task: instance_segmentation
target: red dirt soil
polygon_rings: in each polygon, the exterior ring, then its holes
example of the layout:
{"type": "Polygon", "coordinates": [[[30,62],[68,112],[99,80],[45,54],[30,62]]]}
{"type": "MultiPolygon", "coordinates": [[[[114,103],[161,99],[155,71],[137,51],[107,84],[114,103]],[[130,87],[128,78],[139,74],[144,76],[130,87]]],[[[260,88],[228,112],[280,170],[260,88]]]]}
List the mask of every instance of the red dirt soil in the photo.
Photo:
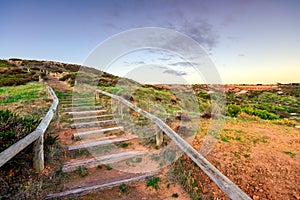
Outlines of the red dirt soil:
{"type": "MultiPolygon", "coordinates": [[[[228,119],[224,125],[220,140],[206,158],[225,175],[236,184],[253,199],[300,199],[300,131],[294,127],[290,127],[281,125],[276,125],[266,121],[244,121],[228,119]]],[[[187,168],[193,168],[195,177],[202,189],[203,193],[216,199],[229,199],[199,168],[194,166],[190,159],[186,159],[188,160],[187,168]]],[[[202,131],[196,136],[200,139],[194,141],[194,147],[199,150],[203,140],[203,136],[206,132],[209,124],[208,120],[202,122],[202,131]]]]}

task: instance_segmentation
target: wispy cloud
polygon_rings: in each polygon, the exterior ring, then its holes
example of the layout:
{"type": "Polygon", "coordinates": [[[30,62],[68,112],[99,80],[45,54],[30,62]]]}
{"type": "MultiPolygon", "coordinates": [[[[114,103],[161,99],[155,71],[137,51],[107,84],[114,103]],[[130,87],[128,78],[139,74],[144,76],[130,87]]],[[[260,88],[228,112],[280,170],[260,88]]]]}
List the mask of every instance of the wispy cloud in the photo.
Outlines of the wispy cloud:
{"type": "Polygon", "coordinates": [[[157,58],[158,60],[163,61],[169,61],[173,58],[169,57],[160,57],[162,58],[157,58]]]}
{"type": "Polygon", "coordinates": [[[138,61],[136,62],[131,63],[137,65],[145,64],[145,62],[143,61],[138,61]]]}
{"type": "Polygon", "coordinates": [[[177,76],[182,76],[187,75],[187,73],[182,71],[169,70],[165,70],[164,72],[163,70],[163,73],[170,74],[177,76]]]}
{"type": "Polygon", "coordinates": [[[173,29],[185,34],[190,37],[194,39],[196,41],[200,43],[200,45],[204,46],[210,49],[213,49],[217,45],[219,37],[218,33],[214,30],[212,25],[203,20],[198,20],[200,21],[187,21],[180,23],[175,24],[169,23],[165,24],[165,27],[168,28],[173,29]]]}
{"type": "Polygon", "coordinates": [[[178,62],[174,63],[168,64],[174,66],[187,67],[191,67],[192,66],[190,62],[178,62]]]}

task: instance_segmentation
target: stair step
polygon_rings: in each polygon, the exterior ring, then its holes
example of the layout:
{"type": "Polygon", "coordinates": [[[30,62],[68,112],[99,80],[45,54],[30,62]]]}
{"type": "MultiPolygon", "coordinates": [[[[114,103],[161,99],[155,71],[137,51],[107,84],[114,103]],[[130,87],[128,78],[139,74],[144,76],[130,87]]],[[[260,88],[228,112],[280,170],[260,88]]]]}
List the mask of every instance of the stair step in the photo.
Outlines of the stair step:
{"type": "Polygon", "coordinates": [[[66,104],[71,104],[69,105],[76,104],[85,104],[89,103],[90,104],[94,104],[95,102],[95,100],[84,100],[86,101],[80,100],[61,100],[60,103],[65,105],[66,104]]]}
{"type": "Polygon", "coordinates": [[[72,98],[68,99],[61,99],[62,102],[69,102],[82,101],[82,102],[89,101],[95,101],[95,99],[93,98],[72,98]]]}
{"type": "Polygon", "coordinates": [[[46,199],[60,198],[63,197],[72,196],[87,193],[91,191],[97,190],[101,190],[111,188],[122,185],[123,184],[130,184],[128,183],[139,181],[156,176],[159,174],[157,173],[150,173],[152,174],[148,174],[137,176],[132,178],[120,180],[108,183],[100,184],[91,186],[83,187],[62,192],[58,193],[51,194],[47,195],[46,199]]]}
{"type": "Polygon", "coordinates": [[[145,152],[133,151],[128,151],[130,152],[125,152],[109,155],[102,156],[96,157],[89,159],[80,160],[74,161],[72,163],[72,161],[65,164],[62,169],[63,172],[70,172],[74,171],[79,167],[83,167],[90,168],[97,167],[98,165],[115,163],[126,159],[131,158],[135,156],[143,155],[144,153],[145,152]]]}
{"type": "Polygon", "coordinates": [[[63,108],[71,107],[78,106],[76,107],[83,106],[96,106],[100,104],[100,102],[86,102],[82,103],[75,102],[71,103],[61,104],[63,108]]]}
{"type": "Polygon", "coordinates": [[[75,106],[73,107],[68,107],[63,109],[66,111],[72,111],[73,109],[73,111],[88,110],[95,109],[93,110],[98,109],[103,107],[101,106],[75,106]]]}
{"type": "Polygon", "coordinates": [[[73,115],[81,115],[94,114],[106,112],[106,110],[94,110],[92,111],[80,111],[68,112],[68,114],[73,115]]]}
{"type": "Polygon", "coordinates": [[[97,127],[98,126],[106,126],[114,124],[117,124],[118,121],[116,120],[103,120],[103,121],[87,122],[75,124],[73,124],[70,126],[72,129],[79,128],[97,127]]]}
{"type": "Polygon", "coordinates": [[[102,146],[104,145],[116,143],[123,142],[131,140],[138,138],[137,136],[133,136],[129,137],[125,137],[113,139],[104,140],[98,141],[88,142],[81,144],[76,145],[72,145],[68,147],[68,150],[77,150],[82,149],[89,148],[97,146],[102,146]]]}
{"type": "Polygon", "coordinates": [[[121,126],[116,126],[118,127],[104,128],[106,129],[95,130],[83,132],[77,133],[72,135],[75,137],[80,137],[93,134],[97,134],[104,133],[110,131],[121,130],[125,129],[121,126]]]}
{"type": "Polygon", "coordinates": [[[112,117],[115,115],[111,114],[106,114],[108,115],[102,115],[94,116],[82,117],[74,118],[70,118],[71,121],[77,121],[82,120],[95,119],[108,117],[112,117]]]}

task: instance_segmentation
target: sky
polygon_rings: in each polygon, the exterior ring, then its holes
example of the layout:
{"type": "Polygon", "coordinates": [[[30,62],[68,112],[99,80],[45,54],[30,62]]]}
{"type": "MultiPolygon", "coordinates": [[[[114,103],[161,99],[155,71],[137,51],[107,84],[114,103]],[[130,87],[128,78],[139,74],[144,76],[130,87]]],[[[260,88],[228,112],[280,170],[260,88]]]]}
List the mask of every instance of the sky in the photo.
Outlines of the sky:
{"type": "MultiPolygon", "coordinates": [[[[165,0],[155,1],[130,0],[116,1],[54,1],[16,1],[0,0],[0,8],[0,59],[16,58],[59,61],[67,63],[86,64],[93,52],[106,41],[115,46],[111,40],[116,35],[132,29],[151,27],[163,28],[183,34],[199,44],[206,56],[198,53],[201,58],[211,62],[205,66],[215,68],[222,83],[281,83],[300,82],[300,1],[296,0],[278,1],[256,0],[190,1],[165,0]]],[[[178,80],[183,80],[188,83],[209,82],[205,74],[193,69],[193,61],[175,51],[171,52],[164,49],[149,50],[141,49],[137,51],[131,51],[112,60],[109,67],[105,66],[106,70],[117,75],[133,78],[141,82],[154,83],[161,82],[174,83],[178,80]],[[157,69],[154,74],[150,74],[152,68],[157,69]]],[[[186,52],[190,52],[189,45],[185,45],[186,52]]],[[[182,48],[185,40],[180,40],[182,48]]],[[[100,67],[96,63],[94,67],[100,67]]]]}

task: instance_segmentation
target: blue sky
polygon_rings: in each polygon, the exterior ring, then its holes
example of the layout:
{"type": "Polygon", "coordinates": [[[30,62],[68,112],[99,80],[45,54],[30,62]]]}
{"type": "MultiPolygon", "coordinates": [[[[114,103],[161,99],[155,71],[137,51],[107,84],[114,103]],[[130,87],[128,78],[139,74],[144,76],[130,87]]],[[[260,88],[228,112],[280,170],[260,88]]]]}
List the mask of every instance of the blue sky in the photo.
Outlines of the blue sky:
{"type": "MultiPolygon", "coordinates": [[[[95,47],[113,35],[132,28],[153,27],[159,27],[173,29],[187,35],[197,41],[204,49],[216,67],[224,83],[253,83],[300,82],[300,20],[300,1],[295,0],[281,1],[274,0],[270,1],[263,0],[259,1],[237,0],[217,1],[177,1],[173,0],[151,1],[23,1],[11,1],[1,0],[0,5],[1,9],[0,16],[1,27],[0,48],[0,58],[5,59],[15,57],[27,59],[50,60],[72,63],[82,64],[95,47]]],[[[123,66],[134,60],[132,55],[117,62],[118,70],[108,70],[120,75],[125,72],[123,66]]],[[[189,79],[185,72],[179,71],[177,75],[189,79]]],[[[142,60],[147,60],[147,66],[152,63],[143,56],[142,60]]]]}

